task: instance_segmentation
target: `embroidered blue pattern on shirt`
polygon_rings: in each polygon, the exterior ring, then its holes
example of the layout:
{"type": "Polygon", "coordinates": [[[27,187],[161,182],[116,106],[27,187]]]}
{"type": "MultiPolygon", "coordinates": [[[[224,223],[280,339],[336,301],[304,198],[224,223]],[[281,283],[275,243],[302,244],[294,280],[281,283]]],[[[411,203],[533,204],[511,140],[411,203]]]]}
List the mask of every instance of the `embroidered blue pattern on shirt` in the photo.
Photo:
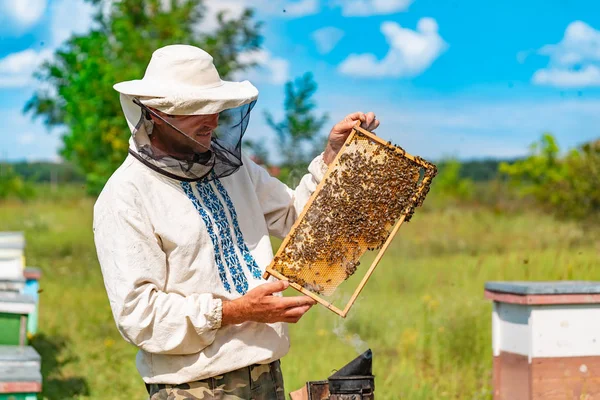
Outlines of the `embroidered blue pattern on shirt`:
{"type": "Polygon", "coordinates": [[[237,243],[245,262],[253,277],[260,280],[262,274],[255,260],[251,254],[244,240],[238,221],[237,214],[232,201],[225,188],[218,178],[213,180],[220,194],[224,200],[228,208],[229,213],[231,216],[235,234],[237,243]]]}
{"type": "Polygon", "coordinates": [[[210,218],[194,194],[191,186],[189,182],[181,182],[181,186],[188,197],[192,202],[194,206],[201,216],[211,239],[213,246],[215,261],[217,265],[220,278],[227,292],[231,292],[231,287],[228,281],[224,265],[222,260],[217,237],[214,231],[212,222],[211,222],[210,218]]]}
{"type": "Polygon", "coordinates": [[[238,293],[245,294],[248,289],[248,283],[236,253],[235,248],[231,234],[229,223],[223,205],[212,188],[209,181],[196,182],[196,187],[203,203],[207,206],[213,217],[219,232],[219,239],[225,260],[230,272],[235,287],[238,293]]]}

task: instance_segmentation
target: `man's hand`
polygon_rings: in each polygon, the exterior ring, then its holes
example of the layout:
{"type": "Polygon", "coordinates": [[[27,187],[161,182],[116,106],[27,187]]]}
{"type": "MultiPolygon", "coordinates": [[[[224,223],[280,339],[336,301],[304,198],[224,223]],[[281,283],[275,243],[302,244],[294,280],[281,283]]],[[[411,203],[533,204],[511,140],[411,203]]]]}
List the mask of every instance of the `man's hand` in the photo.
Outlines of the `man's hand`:
{"type": "Polygon", "coordinates": [[[361,127],[369,131],[373,131],[378,127],[380,123],[376,118],[373,112],[364,113],[360,112],[356,112],[346,116],[343,120],[338,123],[331,129],[328,142],[324,154],[324,162],[329,165],[335,158],[337,154],[342,147],[351,131],[357,121],[361,121],[361,127]]]}
{"type": "Polygon", "coordinates": [[[317,302],[308,296],[279,297],[272,294],[285,290],[290,284],[286,281],[278,281],[261,285],[251,290],[243,296],[235,300],[223,302],[222,317],[222,326],[250,321],[269,323],[280,322],[295,323],[317,302]]]}

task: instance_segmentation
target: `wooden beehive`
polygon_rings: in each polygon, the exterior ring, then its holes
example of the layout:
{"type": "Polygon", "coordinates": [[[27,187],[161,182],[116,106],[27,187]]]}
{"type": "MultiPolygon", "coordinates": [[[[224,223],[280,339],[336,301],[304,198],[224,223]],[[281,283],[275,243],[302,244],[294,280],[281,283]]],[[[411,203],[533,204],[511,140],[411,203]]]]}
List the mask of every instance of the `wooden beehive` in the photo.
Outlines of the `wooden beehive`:
{"type": "Polygon", "coordinates": [[[0,346],[0,400],[37,400],[37,394],[41,392],[42,386],[41,363],[41,357],[32,347],[26,346],[0,346]]]}
{"type": "Polygon", "coordinates": [[[421,205],[429,189],[430,184],[437,171],[433,164],[412,155],[356,125],[284,241],[265,273],[265,279],[272,275],[280,279],[288,280],[293,288],[312,298],[341,316],[345,317],[403,222],[410,219],[416,207],[421,205]],[[338,308],[325,298],[331,296],[339,285],[355,273],[360,265],[360,259],[366,251],[379,251],[345,308],[338,308]]]}
{"type": "Polygon", "coordinates": [[[485,297],[493,301],[492,320],[493,380],[495,400],[533,400],[600,399],[600,282],[594,281],[505,281],[485,283],[485,297]]]}
{"type": "Polygon", "coordinates": [[[36,303],[34,299],[30,296],[16,293],[0,292],[0,345],[24,345],[28,343],[27,334],[27,325],[29,315],[35,311],[36,303]]]}

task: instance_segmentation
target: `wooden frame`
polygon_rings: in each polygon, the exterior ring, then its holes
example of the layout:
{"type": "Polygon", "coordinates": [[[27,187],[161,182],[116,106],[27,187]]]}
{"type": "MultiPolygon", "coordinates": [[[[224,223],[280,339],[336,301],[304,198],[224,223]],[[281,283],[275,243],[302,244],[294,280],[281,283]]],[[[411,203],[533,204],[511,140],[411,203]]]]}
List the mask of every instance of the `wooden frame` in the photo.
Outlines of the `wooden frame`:
{"type": "MultiPolygon", "coordinates": [[[[268,279],[270,275],[282,280],[287,280],[292,288],[313,299],[325,307],[344,318],[346,317],[350,309],[363,289],[405,219],[407,214],[403,213],[390,232],[388,237],[376,256],[374,260],[343,310],[318,295],[291,281],[285,276],[273,268],[273,262],[266,268],[263,278],[268,279]]],[[[432,164],[418,157],[413,156],[394,146],[372,133],[360,127],[360,121],[353,128],[345,143],[348,144],[353,140],[357,132],[359,132],[371,140],[394,150],[395,151],[426,169],[431,168],[435,168],[432,164]]],[[[329,167],[326,173],[295,222],[289,233],[284,239],[274,259],[275,260],[281,253],[287,244],[327,180],[333,169],[329,167]]],[[[431,180],[431,177],[426,175],[421,181],[416,191],[411,199],[411,205],[416,203],[431,180]]],[[[347,146],[343,146],[341,151],[339,151],[331,165],[335,165],[347,146]]]]}

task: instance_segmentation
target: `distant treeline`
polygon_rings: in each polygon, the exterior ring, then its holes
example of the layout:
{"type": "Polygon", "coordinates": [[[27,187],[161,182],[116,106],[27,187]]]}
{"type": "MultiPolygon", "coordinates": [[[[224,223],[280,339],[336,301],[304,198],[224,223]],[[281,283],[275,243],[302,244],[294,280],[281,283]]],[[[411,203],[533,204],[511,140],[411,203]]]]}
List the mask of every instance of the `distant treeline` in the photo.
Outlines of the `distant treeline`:
{"type": "MultiPolygon", "coordinates": [[[[493,159],[488,159],[460,161],[459,162],[461,166],[459,173],[459,177],[462,179],[470,179],[475,182],[495,180],[499,175],[499,166],[503,163],[512,164],[519,160],[519,158],[505,159],[493,159]]],[[[444,163],[442,161],[440,167],[441,172],[444,163]]]]}
{"type": "MultiPolygon", "coordinates": [[[[85,182],[85,176],[69,163],[34,162],[32,163],[22,162],[9,164],[14,172],[28,182],[47,182],[68,183],[72,182],[76,183],[85,182]]],[[[464,179],[469,179],[476,182],[493,180],[498,177],[499,165],[504,162],[511,164],[518,160],[516,159],[483,159],[479,160],[458,161],[461,166],[459,173],[459,178],[464,179]]],[[[444,160],[438,163],[441,172],[444,168],[444,160]]],[[[0,164],[0,168],[4,165],[0,164]]]]}
{"type": "MultiPolygon", "coordinates": [[[[72,182],[77,183],[85,181],[85,177],[79,172],[71,164],[67,163],[37,162],[17,162],[8,164],[14,173],[29,182],[47,182],[68,183],[72,182]]],[[[7,167],[6,163],[0,163],[0,170],[7,167]]]]}

